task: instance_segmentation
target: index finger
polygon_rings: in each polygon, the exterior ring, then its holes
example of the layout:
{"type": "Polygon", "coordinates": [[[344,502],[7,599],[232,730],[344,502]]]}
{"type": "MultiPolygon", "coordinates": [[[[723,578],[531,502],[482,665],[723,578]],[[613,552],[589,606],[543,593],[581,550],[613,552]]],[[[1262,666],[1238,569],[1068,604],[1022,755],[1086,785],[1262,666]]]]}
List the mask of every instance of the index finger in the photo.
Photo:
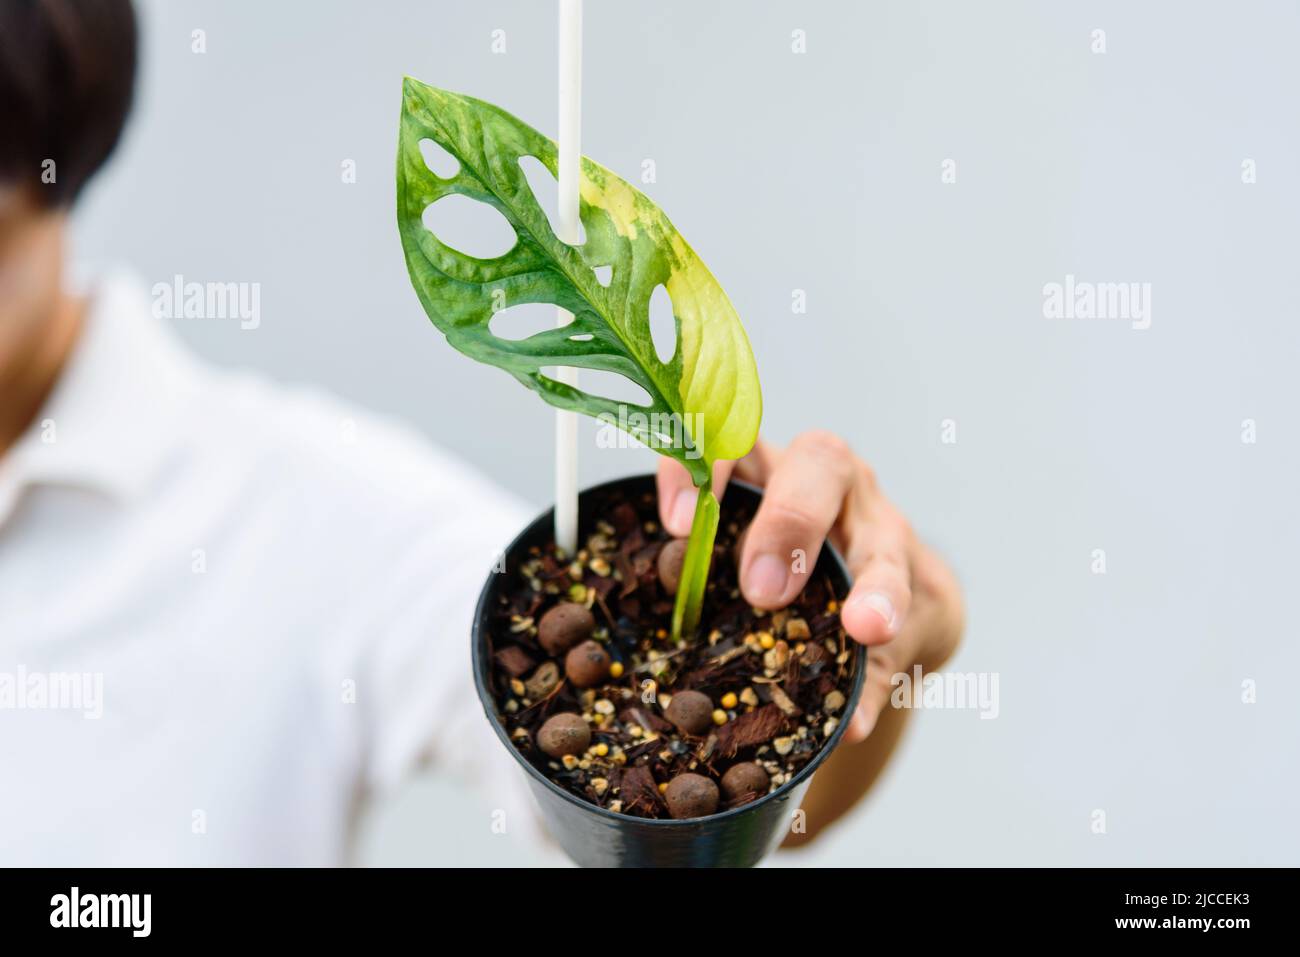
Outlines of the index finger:
{"type": "Polygon", "coordinates": [[[752,606],[768,609],[783,608],[802,590],[827,536],[836,525],[858,475],[853,458],[842,441],[826,432],[812,432],[799,436],[768,477],[759,510],[744,535],[740,574],[741,590],[752,606]]]}

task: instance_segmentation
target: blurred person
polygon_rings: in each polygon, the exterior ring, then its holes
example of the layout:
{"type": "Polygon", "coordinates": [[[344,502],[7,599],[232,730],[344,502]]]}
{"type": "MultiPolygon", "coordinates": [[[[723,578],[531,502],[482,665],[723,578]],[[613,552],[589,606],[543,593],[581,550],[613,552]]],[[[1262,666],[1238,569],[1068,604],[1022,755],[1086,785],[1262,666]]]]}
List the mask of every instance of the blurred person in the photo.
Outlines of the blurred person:
{"type": "MultiPolygon", "coordinates": [[[[0,795],[0,865],[333,864],[347,862],[358,809],[366,798],[392,790],[422,759],[477,780],[529,838],[536,828],[521,775],[484,720],[470,678],[468,633],[474,601],[493,555],[531,518],[531,511],[419,436],[325,397],[214,368],[187,353],[152,310],[147,291],[126,272],[72,281],[65,248],[70,213],[87,182],[113,152],[130,108],[138,45],[130,0],[0,0],[0,668],[0,748],[10,771],[0,795]],[[77,709],[42,707],[55,683],[79,676],[77,709]],[[355,442],[340,441],[345,422],[355,442]]],[[[844,743],[820,770],[806,798],[807,842],[855,804],[876,779],[899,739],[907,711],[887,707],[894,672],[937,668],[955,651],[963,615],[956,581],[880,491],[870,469],[835,436],[813,430],[782,451],[762,441],[733,471],[767,490],[742,556],[742,590],[757,607],[781,607],[803,587],[785,556],[801,547],[813,560],[828,535],[842,550],[856,580],[841,616],[849,634],[869,647],[868,687],[844,743]]],[[[694,491],[680,466],[664,460],[659,476],[662,522],[675,535],[689,532],[694,491]]]]}

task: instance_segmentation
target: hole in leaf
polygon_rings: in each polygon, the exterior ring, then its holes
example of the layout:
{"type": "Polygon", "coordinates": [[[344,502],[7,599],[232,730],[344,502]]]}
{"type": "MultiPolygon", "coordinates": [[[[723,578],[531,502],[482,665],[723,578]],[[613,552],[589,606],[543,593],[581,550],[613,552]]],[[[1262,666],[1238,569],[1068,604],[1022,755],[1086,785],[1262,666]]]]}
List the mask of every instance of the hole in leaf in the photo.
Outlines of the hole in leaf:
{"type": "Polygon", "coordinates": [[[590,341],[594,339],[594,335],[587,333],[589,334],[580,334],[569,337],[571,341],[590,341]]]}
{"type": "Polygon", "coordinates": [[[483,259],[497,258],[510,251],[516,245],[517,237],[508,220],[497,210],[487,204],[459,194],[451,194],[436,201],[426,208],[422,216],[422,223],[444,244],[470,256],[483,259]]]}
{"type": "Polygon", "coordinates": [[[611,264],[603,266],[593,267],[593,271],[599,284],[603,287],[608,287],[612,279],[613,268],[611,264]]]}
{"type": "MultiPolygon", "coordinates": [[[[581,368],[578,372],[578,389],[592,395],[606,398],[617,403],[624,403],[629,405],[648,406],[651,402],[650,395],[638,384],[618,373],[581,368]]],[[[546,370],[558,380],[559,368],[546,370]]]]}
{"type": "Polygon", "coordinates": [[[450,179],[458,174],[460,167],[459,161],[448,151],[432,139],[424,138],[419,141],[420,152],[427,168],[437,176],[444,179],[450,179]]]}
{"type": "Polygon", "coordinates": [[[676,350],[676,323],[671,300],[664,285],[660,284],[656,286],[651,295],[649,303],[649,323],[651,336],[657,356],[665,365],[671,361],[676,350]]]}
{"type": "Polygon", "coordinates": [[[557,310],[554,305],[546,303],[526,303],[506,307],[495,312],[489,323],[489,330],[495,335],[503,339],[515,341],[525,339],[535,334],[557,328],[557,310]]]}
{"type": "MultiPolygon", "coordinates": [[[[545,214],[554,234],[559,238],[558,197],[558,181],[538,158],[529,155],[519,157],[519,164],[534,195],[545,214]]],[[[582,246],[586,241],[585,229],[580,221],[578,227],[578,242],[572,245],[582,246]]]]}

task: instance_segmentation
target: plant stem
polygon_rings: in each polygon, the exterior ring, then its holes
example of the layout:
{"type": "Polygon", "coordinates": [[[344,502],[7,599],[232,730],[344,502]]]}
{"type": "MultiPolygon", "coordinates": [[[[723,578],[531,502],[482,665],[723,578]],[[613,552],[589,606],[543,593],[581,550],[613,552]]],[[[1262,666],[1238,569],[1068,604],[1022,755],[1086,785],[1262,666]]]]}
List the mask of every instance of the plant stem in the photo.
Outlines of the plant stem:
{"type": "Polygon", "coordinates": [[[711,481],[706,479],[698,488],[697,502],[675,601],[672,624],[672,637],[674,641],[694,637],[699,625],[720,513],[719,505],[711,490],[711,481]]]}

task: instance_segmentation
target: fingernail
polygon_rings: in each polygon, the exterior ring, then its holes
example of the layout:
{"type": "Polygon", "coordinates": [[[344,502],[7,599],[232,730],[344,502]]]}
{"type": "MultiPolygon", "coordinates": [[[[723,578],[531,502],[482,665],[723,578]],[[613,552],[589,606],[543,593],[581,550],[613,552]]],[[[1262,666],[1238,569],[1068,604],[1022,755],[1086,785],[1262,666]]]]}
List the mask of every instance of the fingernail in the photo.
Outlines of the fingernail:
{"type": "Polygon", "coordinates": [[[693,488],[680,490],[674,501],[670,515],[670,532],[680,536],[688,534],[693,522],[697,498],[697,490],[693,488]]]}
{"type": "Polygon", "coordinates": [[[897,616],[891,599],[884,592],[874,591],[858,596],[852,597],[847,605],[866,608],[878,615],[885,623],[887,632],[893,633],[897,623],[897,616]]]}
{"type": "Polygon", "coordinates": [[[746,595],[752,603],[760,605],[774,605],[782,599],[785,593],[789,576],[789,571],[786,563],[773,554],[761,554],[750,565],[746,579],[746,595]]]}

